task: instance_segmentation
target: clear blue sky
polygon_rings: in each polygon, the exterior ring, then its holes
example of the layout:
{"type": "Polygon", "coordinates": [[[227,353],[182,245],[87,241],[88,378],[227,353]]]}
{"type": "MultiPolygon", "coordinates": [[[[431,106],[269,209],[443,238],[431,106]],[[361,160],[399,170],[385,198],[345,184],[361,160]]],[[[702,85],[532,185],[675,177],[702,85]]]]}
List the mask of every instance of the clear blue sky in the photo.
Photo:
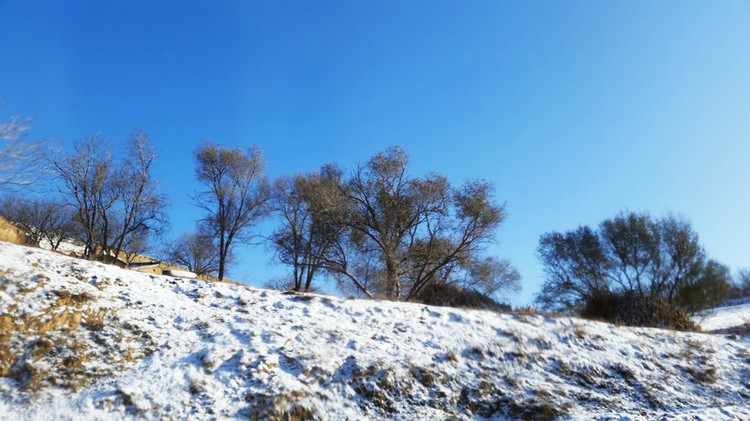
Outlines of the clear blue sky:
{"type": "MultiPolygon", "coordinates": [[[[544,276],[534,251],[541,233],[595,224],[623,210],[678,213],[691,219],[709,253],[733,269],[750,266],[750,1],[277,1],[61,2],[0,0],[0,87],[6,110],[36,116],[32,134],[74,141],[94,132],[119,143],[137,126],[145,128],[162,153],[157,170],[163,188],[170,193],[174,233],[189,229],[200,215],[186,196],[195,189],[192,151],[202,140],[211,139],[228,146],[258,144],[264,150],[270,176],[310,171],[329,161],[348,169],[390,145],[401,144],[411,155],[414,175],[436,170],[455,183],[478,176],[493,182],[509,213],[493,253],[510,259],[524,276],[524,290],[512,300],[518,304],[529,302],[544,276]]],[[[244,262],[232,269],[232,276],[258,285],[283,272],[260,246],[243,250],[244,262]]]]}

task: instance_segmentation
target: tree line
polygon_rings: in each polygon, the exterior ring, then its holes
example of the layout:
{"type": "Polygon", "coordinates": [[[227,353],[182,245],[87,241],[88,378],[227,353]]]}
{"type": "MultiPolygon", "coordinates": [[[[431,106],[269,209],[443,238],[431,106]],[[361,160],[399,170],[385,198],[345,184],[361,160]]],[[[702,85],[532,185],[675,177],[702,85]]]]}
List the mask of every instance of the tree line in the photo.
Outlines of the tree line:
{"type": "MultiPolygon", "coordinates": [[[[476,290],[488,296],[503,290],[519,289],[520,274],[508,261],[486,254],[505,215],[505,207],[495,202],[493,185],[477,179],[455,187],[439,173],[420,177],[410,174],[407,153],[398,146],[382,151],[348,173],[334,164],[323,165],[319,171],[268,180],[261,150],[255,146],[245,149],[224,147],[215,143],[204,143],[194,150],[195,178],[199,187],[191,196],[192,202],[204,212],[194,231],[181,234],[175,241],[160,241],[168,227],[167,200],[151,171],[157,154],[146,132],[137,129],[126,141],[124,153],[115,157],[104,139],[93,135],[75,143],[69,153],[57,150],[33,162],[46,164],[35,169],[50,176],[59,193],[35,201],[7,191],[0,202],[0,213],[26,231],[30,243],[45,241],[55,250],[65,238],[75,238],[83,244],[83,258],[131,262],[136,255],[155,250],[168,262],[178,264],[200,275],[214,275],[222,281],[233,262],[237,261],[236,246],[261,236],[257,224],[272,217],[277,222],[274,231],[265,238],[276,259],[290,268],[290,275],[281,285],[296,291],[311,291],[322,278],[333,280],[344,294],[413,300],[429,285],[436,282],[476,290]],[[160,248],[151,242],[164,242],[160,248]]],[[[13,119],[3,126],[5,149],[17,148],[30,120],[13,119]]],[[[29,141],[28,146],[41,156],[48,145],[29,141]]],[[[32,184],[10,174],[6,180],[18,180],[15,186],[32,184]]],[[[31,163],[19,156],[17,164],[31,163]]]]}
{"type": "Polygon", "coordinates": [[[246,242],[256,233],[252,228],[263,218],[275,215],[278,221],[277,228],[268,239],[278,261],[289,266],[291,271],[288,287],[296,291],[310,291],[317,277],[328,276],[334,279],[343,292],[369,297],[385,297],[391,299],[413,299],[431,282],[442,282],[477,289],[488,295],[517,285],[520,277],[507,261],[485,255],[486,247],[493,240],[495,231],[505,217],[504,207],[495,203],[493,188],[487,182],[475,181],[454,188],[444,176],[415,177],[408,173],[408,156],[400,147],[393,147],[375,155],[348,176],[334,164],[325,165],[319,171],[280,178],[270,183],[263,174],[264,165],[259,148],[229,149],[210,143],[200,146],[195,152],[197,180],[205,187],[193,196],[193,201],[206,212],[197,232],[186,234],[189,239],[205,239],[196,248],[216,247],[214,253],[196,253],[192,250],[173,247],[175,260],[186,262],[193,269],[201,265],[199,261],[189,262],[188,253],[205,259],[215,254],[218,277],[222,279],[236,243],[246,242]]]}
{"type": "MultiPolygon", "coordinates": [[[[492,184],[478,179],[454,186],[443,174],[411,175],[408,154],[397,145],[382,151],[348,172],[330,163],[316,171],[268,180],[260,148],[228,148],[209,141],[194,150],[195,178],[200,188],[191,195],[192,202],[204,212],[194,231],[184,233],[173,241],[160,241],[168,226],[167,199],[151,172],[157,153],[145,131],[137,130],[129,137],[123,156],[114,158],[104,139],[92,135],[76,143],[70,153],[52,153],[46,142],[25,139],[30,120],[16,117],[0,121],[1,156],[6,157],[0,165],[0,189],[7,191],[0,202],[0,214],[25,230],[31,243],[45,241],[55,250],[66,237],[81,240],[85,258],[117,257],[129,261],[138,254],[157,249],[161,257],[201,275],[213,275],[223,281],[230,266],[237,261],[236,246],[261,236],[257,225],[270,217],[277,223],[266,241],[277,261],[289,267],[289,275],[280,286],[298,291],[312,291],[321,279],[334,280],[342,294],[416,301],[436,284],[454,287],[443,291],[469,290],[488,296],[520,288],[520,273],[506,260],[487,253],[506,214],[505,206],[497,202],[492,184]],[[54,178],[60,194],[32,201],[8,192],[14,187],[31,185],[46,173],[54,178]]],[[[597,229],[585,226],[566,232],[550,232],[541,236],[537,253],[545,270],[545,280],[535,299],[538,307],[552,311],[609,317],[619,302],[663,302],[693,313],[729,297],[750,294],[750,276],[745,270],[734,284],[728,268],[708,257],[689,221],[674,216],[656,219],[644,213],[624,213],[602,222],[597,229]]]]}

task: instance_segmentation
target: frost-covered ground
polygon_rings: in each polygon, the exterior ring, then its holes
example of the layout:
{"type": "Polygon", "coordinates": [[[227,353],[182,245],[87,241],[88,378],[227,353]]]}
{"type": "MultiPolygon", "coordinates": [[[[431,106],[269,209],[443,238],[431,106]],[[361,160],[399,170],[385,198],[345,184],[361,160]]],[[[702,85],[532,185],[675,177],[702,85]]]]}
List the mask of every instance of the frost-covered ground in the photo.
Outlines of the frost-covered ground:
{"type": "Polygon", "coordinates": [[[154,276],[75,259],[41,250],[0,243],[0,419],[290,419],[358,420],[371,419],[581,419],[750,420],[750,344],[741,338],[637,328],[626,328],[575,319],[469,311],[396,302],[353,300],[311,295],[293,295],[232,285],[154,276]]]}

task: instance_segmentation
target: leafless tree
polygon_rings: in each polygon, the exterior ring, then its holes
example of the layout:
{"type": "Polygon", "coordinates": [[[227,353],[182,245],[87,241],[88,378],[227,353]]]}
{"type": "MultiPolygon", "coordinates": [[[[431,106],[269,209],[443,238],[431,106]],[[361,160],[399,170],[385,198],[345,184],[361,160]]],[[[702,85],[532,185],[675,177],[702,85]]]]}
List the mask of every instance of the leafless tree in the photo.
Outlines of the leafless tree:
{"type": "Polygon", "coordinates": [[[100,252],[120,259],[122,252],[133,253],[135,249],[141,249],[148,244],[148,235],[161,233],[167,222],[165,213],[166,199],[158,190],[158,185],[151,175],[151,166],[156,155],[149,143],[147,135],[141,130],[137,130],[130,138],[126,157],[119,162],[113,161],[110,152],[104,149],[104,140],[97,136],[91,136],[75,145],[73,153],[53,160],[54,167],[62,183],[62,190],[67,200],[76,210],[76,217],[82,228],[85,245],[85,256],[89,257],[100,252]]]}
{"type": "Polygon", "coordinates": [[[27,200],[18,196],[5,196],[0,203],[0,213],[25,232],[27,241],[31,244],[38,245],[45,239],[52,250],[56,250],[62,241],[70,238],[75,234],[77,226],[71,209],[60,202],[53,199],[27,200]]]}
{"type": "Polygon", "coordinates": [[[281,217],[281,225],[273,234],[271,238],[278,259],[292,268],[292,288],[298,292],[304,286],[305,291],[310,290],[313,278],[321,269],[325,270],[328,257],[334,244],[338,242],[344,228],[343,220],[345,212],[345,202],[339,188],[341,173],[334,166],[325,166],[320,172],[276,180],[274,192],[274,209],[281,217]]]}
{"type": "MultiPolygon", "coordinates": [[[[495,229],[504,219],[504,208],[493,203],[493,189],[487,182],[470,182],[458,189],[452,188],[445,177],[434,174],[421,178],[410,176],[407,172],[408,157],[402,149],[395,147],[372,157],[366,165],[358,167],[349,180],[340,187],[346,199],[347,212],[344,222],[348,230],[332,248],[325,262],[325,269],[338,275],[340,280],[348,279],[366,296],[379,295],[395,299],[416,297],[427,284],[436,281],[457,282],[473,280],[480,283],[478,266],[487,245],[492,241],[495,229]]],[[[508,278],[501,280],[482,280],[487,286],[510,287],[518,282],[518,274],[508,266],[505,271],[496,265],[490,274],[508,278]]]]}
{"type": "Polygon", "coordinates": [[[492,296],[504,291],[513,292],[517,292],[520,288],[520,273],[507,260],[489,256],[490,257],[476,258],[471,259],[466,266],[462,277],[453,279],[448,277],[449,283],[453,283],[467,289],[471,289],[476,290],[487,296],[492,296]]]}
{"type": "Polygon", "coordinates": [[[139,129],[131,136],[126,157],[114,179],[112,188],[116,199],[116,205],[118,220],[117,228],[111,246],[105,248],[115,256],[119,256],[124,247],[130,243],[130,249],[135,249],[136,244],[144,246],[149,233],[160,234],[165,227],[167,219],[165,211],[166,199],[160,192],[156,181],[151,174],[151,169],[156,153],[150,144],[147,134],[139,129]]]}
{"type": "Polygon", "coordinates": [[[739,270],[735,279],[734,286],[734,297],[732,298],[750,297],[750,269],[745,268],[739,270]]]}
{"type": "Polygon", "coordinates": [[[139,230],[133,231],[127,236],[125,241],[122,246],[121,253],[118,255],[129,265],[136,261],[139,256],[143,256],[148,250],[152,248],[152,232],[148,229],[144,228],[139,230]]]}
{"type": "Polygon", "coordinates": [[[96,252],[97,240],[103,236],[105,244],[108,233],[108,218],[105,216],[115,201],[110,188],[113,171],[113,167],[109,151],[103,150],[104,140],[97,136],[90,136],[74,146],[74,150],[72,154],[53,159],[53,164],[56,172],[62,182],[62,191],[65,198],[75,209],[77,219],[81,226],[83,239],[85,246],[84,255],[90,259],[96,252]]]}
{"type": "MultiPolygon", "coordinates": [[[[394,147],[371,158],[366,165],[358,167],[345,187],[350,209],[348,224],[352,231],[349,239],[361,251],[373,251],[379,256],[385,270],[385,283],[384,296],[397,299],[401,294],[402,278],[405,273],[409,246],[417,240],[417,232],[429,211],[441,212],[441,193],[421,195],[419,190],[425,183],[407,176],[406,171],[408,157],[402,149],[394,147]]],[[[433,189],[447,191],[447,184],[443,178],[435,177],[431,180],[433,189]]]]}
{"type": "Polygon", "coordinates": [[[358,247],[346,239],[342,240],[333,245],[326,261],[326,268],[334,277],[340,291],[347,296],[374,298],[380,296],[385,296],[385,271],[380,259],[375,250],[369,250],[358,247]]]}
{"type": "Polygon", "coordinates": [[[238,149],[226,149],[208,142],[195,151],[197,179],[207,188],[193,197],[196,204],[206,212],[204,221],[211,230],[218,246],[219,258],[218,276],[220,280],[224,279],[228,259],[235,242],[248,242],[252,237],[251,228],[269,213],[270,188],[264,173],[264,165],[260,148],[252,147],[245,151],[238,149]]]}
{"type": "Polygon", "coordinates": [[[408,279],[410,284],[408,298],[414,297],[428,284],[438,278],[450,283],[457,279],[466,284],[471,279],[477,284],[483,284],[487,290],[493,290],[490,285],[495,284],[494,292],[502,286],[510,290],[517,288],[520,276],[506,261],[506,266],[495,265],[481,257],[486,247],[494,238],[494,232],[504,219],[505,215],[504,207],[494,203],[492,186],[485,182],[473,181],[467,183],[459,189],[452,189],[439,200],[447,203],[448,213],[441,207],[436,210],[427,209],[422,226],[415,231],[415,239],[410,245],[410,252],[407,258],[409,265],[408,279]],[[492,278],[483,278],[479,276],[484,266],[485,274],[492,278]]]}
{"type": "Polygon", "coordinates": [[[50,143],[47,139],[35,140],[29,140],[27,136],[30,129],[31,118],[14,115],[4,119],[0,119],[0,190],[11,190],[15,187],[32,185],[40,180],[48,172],[47,165],[48,161],[47,156],[50,149],[50,143]]]}
{"type": "Polygon", "coordinates": [[[732,282],[729,286],[729,288],[724,298],[725,300],[738,299],[746,297],[750,297],[750,271],[746,268],[737,270],[736,275],[732,277],[732,282]]]}
{"type": "Polygon", "coordinates": [[[219,265],[219,257],[218,250],[214,243],[212,234],[204,231],[197,231],[184,234],[174,242],[168,243],[164,251],[165,260],[177,265],[186,267],[189,270],[199,275],[218,273],[219,265]]]}

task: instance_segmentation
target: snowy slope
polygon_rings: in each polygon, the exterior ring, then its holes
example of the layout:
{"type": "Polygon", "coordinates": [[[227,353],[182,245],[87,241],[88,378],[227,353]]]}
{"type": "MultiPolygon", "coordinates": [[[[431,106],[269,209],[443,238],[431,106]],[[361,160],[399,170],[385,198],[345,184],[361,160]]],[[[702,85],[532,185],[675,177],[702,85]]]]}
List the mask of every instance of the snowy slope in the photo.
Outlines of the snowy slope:
{"type": "Polygon", "coordinates": [[[371,419],[628,419],[750,419],[750,343],[721,336],[613,326],[575,319],[469,311],[396,302],[350,300],[311,295],[293,295],[238,286],[147,275],[38,250],[0,242],[0,419],[290,419],[356,420],[371,419]]]}
{"type": "Polygon", "coordinates": [[[750,299],[736,300],[736,302],[717,308],[711,310],[702,315],[696,316],[696,321],[701,327],[703,331],[720,331],[729,330],[741,326],[750,326],[750,299]]]}

